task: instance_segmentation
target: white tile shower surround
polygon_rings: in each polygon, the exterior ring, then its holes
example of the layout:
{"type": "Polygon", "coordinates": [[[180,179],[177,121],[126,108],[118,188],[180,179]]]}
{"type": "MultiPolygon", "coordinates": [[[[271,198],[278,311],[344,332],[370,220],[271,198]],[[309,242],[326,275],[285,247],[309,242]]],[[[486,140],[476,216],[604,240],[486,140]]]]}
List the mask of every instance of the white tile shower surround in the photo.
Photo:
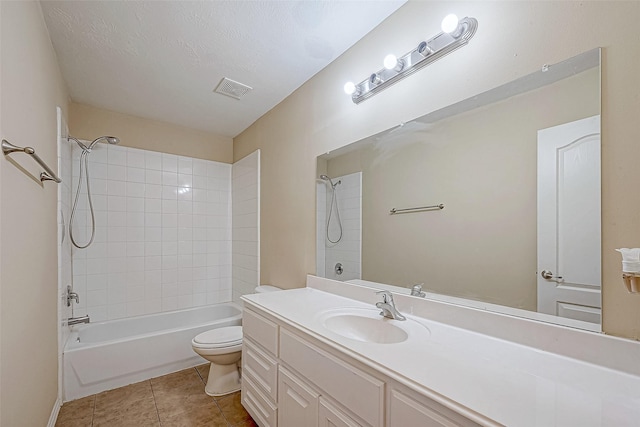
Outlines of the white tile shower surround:
{"type": "MultiPolygon", "coordinates": [[[[233,165],[101,143],[90,152],[89,163],[96,227],[95,241],[88,249],[73,249],[73,271],[74,289],[81,297],[73,315],[89,314],[93,322],[231,301],[231,171],[233,165]]],[[[80,244],[88,241],[90,230],[90,215],[83,185],[73,232],[80,244]]],[[[78,183],[80,149],[73,143],[73,194],[78,183]]]]}
{"type": "Polygon", "coordinates": [[[260,284],[259,220],[260,188],[260,149],[234,163],[232,170],[232,192],[233,196],[232,207],[232,275],[233,301],[239,303],[240,296],[254,292],[255,287],[260,284]]]}
{"type": "MultiPolygon", "coordinates": [[[[343,229],[342,239],[336,244],[329,243],[325,235],[321,241],[325,243],[325,277],[343,281],[361,278],[361,258],[362,226],[361,203],[362,171],[351,174],[333,178],[334,183],[341,181],[336,187],[336,197],[343,229]],[[335,271],[335,265],[339,262],[343,267],[343,273],[339,276],[335,271]]],[[[340,235],[334,206],[329,229],[329,235],[334,240],[340,235]]],[[[325,198],[326,208],[324,215],[325,224],[330,211],[332,196],[328,184],[325,198]]]]}
{"type": "Polygon", "coordinates": [[[327,207],[326,209],[327,189],[328,187],[324,181],[320,180],[316,183],[316,247],[316,275],[324,278],[326,269],[326,255],[325,234],[327,207]]]}

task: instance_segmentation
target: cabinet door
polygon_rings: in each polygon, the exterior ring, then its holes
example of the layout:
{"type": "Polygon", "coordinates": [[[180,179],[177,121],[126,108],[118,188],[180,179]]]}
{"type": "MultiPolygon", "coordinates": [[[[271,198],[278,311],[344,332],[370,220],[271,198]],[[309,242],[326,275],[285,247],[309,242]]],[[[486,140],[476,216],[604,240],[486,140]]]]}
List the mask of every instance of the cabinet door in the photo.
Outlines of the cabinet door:
{"type": "Polygon", "coordinates": [[[358,423],[352,420],[351,418],[338,408],[322,397],[320,397],[319,404],[319,427],[362,427],[358,423]]]}
{"type": "Polygon", "coordinates": [[[278,377],[278,427],[318,427],[318,406],[319,394],[290,372],[280,366],[278,377]]]}
{"type": "Polygon", "coordinates": [[[390,396],[389,415],[389,427],[402,427],[409,426],[432,427],[480,427],[476,423],[445,407],[434,401],[421,396],[411,396],[397,390],[391,390],[390,396]]]}

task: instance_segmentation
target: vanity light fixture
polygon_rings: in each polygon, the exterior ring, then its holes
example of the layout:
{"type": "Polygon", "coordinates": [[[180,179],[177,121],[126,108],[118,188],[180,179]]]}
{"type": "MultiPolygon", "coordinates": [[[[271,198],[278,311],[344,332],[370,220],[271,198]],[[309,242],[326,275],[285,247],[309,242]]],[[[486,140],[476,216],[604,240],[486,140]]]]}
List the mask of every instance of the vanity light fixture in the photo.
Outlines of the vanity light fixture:
{"type": "Polygon", "coordinates": [[[345,92],[351,96],[353,102],[357,104],[367,99],[391,85],[460,47],[466,45],[476,32],[478,23],[475,18],[466,17],[459,20],[456,15],[450,14],[443,19],[441,27],[443,31],[426,41],[423,41],[414,49],[399,58],[391,54],[384,57],[384,68],[375,73],[371,74],[369,78],[357,84],[348,81],[344,86],[345,92]]]}

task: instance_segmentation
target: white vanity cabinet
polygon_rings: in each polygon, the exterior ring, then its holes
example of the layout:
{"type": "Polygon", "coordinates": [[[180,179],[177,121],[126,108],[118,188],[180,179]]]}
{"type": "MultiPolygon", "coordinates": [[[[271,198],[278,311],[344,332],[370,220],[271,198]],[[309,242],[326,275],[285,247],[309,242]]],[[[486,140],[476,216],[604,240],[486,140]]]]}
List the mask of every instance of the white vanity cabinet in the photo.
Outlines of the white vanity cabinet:
{"type": "Polygon", "coordinates": [[[398,383],[370,367],[350,358],[339,350],[323,343],[300,330],[277,320],[256,307],[245,304],[243,327],[244,335],[242,366],[242,403],[260,427],[407,427],[411,426],[440,427],[470,427],[478,425],[453,411],[398,383]]]}
{"type": "Polygon", "coordinates": [[[254,312],[245,310],[243,314],[242,380],[241,403],[261,427],[277,427],[277,387],[278,365],[277,359],[279,326],[274,322],[254,312]]]}

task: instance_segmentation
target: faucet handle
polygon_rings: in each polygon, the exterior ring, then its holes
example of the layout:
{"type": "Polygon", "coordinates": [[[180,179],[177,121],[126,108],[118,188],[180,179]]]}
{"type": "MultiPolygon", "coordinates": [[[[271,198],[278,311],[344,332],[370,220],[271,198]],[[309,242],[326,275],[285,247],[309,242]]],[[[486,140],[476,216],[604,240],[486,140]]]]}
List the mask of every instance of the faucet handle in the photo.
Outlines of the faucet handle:
{"type": "Polygon", "coordinates": [[[381,291],[376,292],[376,294],[381,294],[384,303],[393,303],[393,298],[392,293],[386,290],[383,290],[381,291]]]}
{"type": "Polygon", "coordinates": [[[414,296],[425,297],[426,295],[426,293],[422,291],[422,290],[424,283],[420,283],[422,284],[416,284],[412,286],[411,291],[411,295],[414,296]]]}
{"type": "Polygon", "coordinates": [[[67,303],[67,307],[71,307],[71,301],[75,299],[76,304],[79,304],[79,297],[77,293],[73,291],[71,285],[67,285],[66,299],[67,303]]]}

